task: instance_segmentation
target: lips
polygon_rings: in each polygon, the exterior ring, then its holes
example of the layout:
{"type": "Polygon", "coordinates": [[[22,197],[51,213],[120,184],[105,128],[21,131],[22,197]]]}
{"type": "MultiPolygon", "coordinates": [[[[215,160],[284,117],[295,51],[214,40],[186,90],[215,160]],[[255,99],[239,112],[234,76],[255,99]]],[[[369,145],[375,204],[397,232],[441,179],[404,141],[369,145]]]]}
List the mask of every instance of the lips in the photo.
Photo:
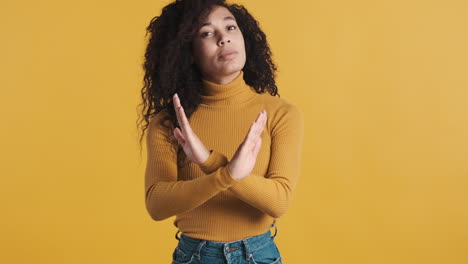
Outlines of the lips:
{"type": "Polygon", "coordinates": [[[226,57],[228,55],[234,54],[238,52],[234,50],[224,50],[226,51],[222,51],[219,55],[219,57],[226,57]]]}

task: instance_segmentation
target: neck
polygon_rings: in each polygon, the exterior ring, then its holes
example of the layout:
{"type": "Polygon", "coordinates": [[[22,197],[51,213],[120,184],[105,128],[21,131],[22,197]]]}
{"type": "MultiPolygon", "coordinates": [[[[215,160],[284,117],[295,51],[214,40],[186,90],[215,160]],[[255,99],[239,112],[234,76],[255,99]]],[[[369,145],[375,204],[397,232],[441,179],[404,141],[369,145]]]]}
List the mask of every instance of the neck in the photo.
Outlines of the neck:
{"type": "Polygon", "coordinates": [[[212,83],[220,84],[222,85],[227,84],[231,82],[237,77],[239,76],[239,74],[243,71],[238,71],[225,76],[219,77],[215,76],[207,75],[201,79],[208,81],[212,83]]]}
{"type": "Polygon", "coordinates": [[[228,82],[224,83],[216,83],[203,78],[202,80],[203,86],[201,94],[202,104],[213,106],[232,106],[240,104],[249,101],[254,97],[258,95],[254,89],[245,83],[243,76],[243,71],[240,71],[238,75],[228,82]]]}

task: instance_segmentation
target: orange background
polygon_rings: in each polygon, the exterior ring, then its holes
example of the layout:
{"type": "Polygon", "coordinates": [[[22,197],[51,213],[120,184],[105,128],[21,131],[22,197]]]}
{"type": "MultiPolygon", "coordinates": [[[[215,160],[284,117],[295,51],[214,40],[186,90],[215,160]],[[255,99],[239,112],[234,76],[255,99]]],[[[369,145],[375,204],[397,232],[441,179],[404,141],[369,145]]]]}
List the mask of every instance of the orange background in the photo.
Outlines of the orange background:
{"type": "MultiPolygon", "coordinates": [[[[279,68],[277,83],[281,96],[299,106],[305,113],[305,137],[302,173],[292,207],[278,222],[277,243],[285,263],[360,264],[468,263],[468,2],[461,0],[433,1],[274,1],[236,1],[244,4],[259,22],[266,34],[279,68]]],[[[2,189],[1,193],[1,260],[5,263],[169,263],[176,244],[173,218],[158,222],[152,220],[145,210],[143,180],[146,161],[144,153],[140,159],[136,121],[143,75],[142,64],[146,42],[144,29],[169,1],[10,1],[3,2],[0,14],[2,32],[1,97],[2,128],[0,134],[2,189]]]]}

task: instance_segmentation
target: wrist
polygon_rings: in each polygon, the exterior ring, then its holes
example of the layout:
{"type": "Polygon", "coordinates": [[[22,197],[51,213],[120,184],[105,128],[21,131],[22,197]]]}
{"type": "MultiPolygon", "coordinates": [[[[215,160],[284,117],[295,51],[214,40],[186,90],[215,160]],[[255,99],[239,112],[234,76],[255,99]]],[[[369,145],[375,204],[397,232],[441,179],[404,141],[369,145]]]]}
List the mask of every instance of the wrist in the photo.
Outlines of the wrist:
{"type": "Polygon", "coordinates": [[[231,170],[229,165],[231,164],[229,162],[227,165],[227,171],[228,173],[231,177],[232,178],[237,181],[237,179],[233,174],[231,170]]]}
{"type": "Polygon", "coordinates": [[[213,151],[214,150],[211,150],[205,149],[203,156],[201,159],[201,161],[199,165],[201,165],[205,163],[206,162],[213,151]]]}

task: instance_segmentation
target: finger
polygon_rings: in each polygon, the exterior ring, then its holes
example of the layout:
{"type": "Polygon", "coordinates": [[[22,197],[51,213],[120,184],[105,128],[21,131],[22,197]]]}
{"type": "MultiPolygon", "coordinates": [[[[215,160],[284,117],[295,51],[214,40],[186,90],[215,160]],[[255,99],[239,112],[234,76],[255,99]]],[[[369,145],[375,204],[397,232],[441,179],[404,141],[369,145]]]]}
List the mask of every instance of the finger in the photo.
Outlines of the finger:
{"type": "Polygon", "coordinates": [[[180,110],[181,121],[183,121],[179,124],[181,124],[182,131],[184,135],[189,136],[190,133],[192,133],[192,130],[188,119],[186,115],[183,107],[181,107],[180,110]]]}
{"type": "Polygon", "coordinates": [[[185,145],[185,138],[179,128],[175,128],[174,130],[174,134],[179,143],[179,144],[184,145],[185,145]]]}
{"type": "Polygon", "coordinates": [[[260,136],[263,130],[266,120],[266,112],[262,111],[261,114],[261,115],[255,125],[256,127],[254,132],[255,136],[260,136]]]}
{"type": "Polygon", "coordinates": [[[244,141],[246,141],[250,142],[252,137],[253,132],[256,126],[256,122],[255,122],[253,123],[252,123],[246,136],[245,137],[244,141]]]}
{"type": "Polygon", "coordinates": [[[260,129],[259,130],[259,134],[261,134],[265,126],[267,120],[267,116],[266,111],[265,111],[262,117],[261,124],[259,125],[260,129]]]}
{"type": "Polygon", "coordinates": [[[262,110],[262,114],[261,118],[259,122],[262,127],[265,123],[267,119],[267,113],[265,109],[263,112],[262,110]]]}
{"type": "Polygon", "coordinates": [[[263,132],[265,127],[266,122],[265,119],[259,127],[258,134],[256,134],[260,137],[263,132]]]}
{"type": "Polygon", "coordinates": [[[181,124],[180,110],[181,105],[177,93],[175,93],[173,97],[173,103],[177,119],[179,124],[181,124]]]}
{"type": "Polygon", "coordinates": [[[174,129],[173,132],[173,134],[179,144],[181,143],[180,138],[176,131],[176,129],[174,129]]]}
{"type": "Polygon", "coordinates": [[[178,96],[176,93],[175,97],[177,105],[178,113],[178,120],[183,134],[187,136],[187,132],[191,132],[192,131],[187,117],[186,117],[184,109],[181,104],[178,96]]]}
{"type": "Polygon", "coordinates": [[[255,157],[257,156],[259,151],[261,147],[262,141],[260,137],[259,140],[256,141],[255,145],[252,150],[252,152],[255,157]]]}
{"type": "Polygon", "coordinates": [[[254,121],[257,123],[261,120],[264,114],[264,111],[261,111],[257,116],[256,120],[254,121]]]}
{"type": "Polygon", "coordinates": [[[251,142],[254,138],[259,136],[262,130],[261,129],[263,125],[264,119],[266,113],[265,109],[258,114],[258,115],[255,121],[256,122],[253,122],[245,138],[245,141],[247,141],[251,142]]]}
{"type": "Polygon", "coordinates": [[[268,117],[267,116],[266,112],[265,112],[262,126],[261,127],[261,131],[263,131],[267,122],[268,117]]]}
{"type": "Polygon", "coordinates": [[[178,107],[180,107],[180,101],[178,100],[178,96],[176,92],[173,96],[173,101],[175,109],[177,110],[178,107]]]}
{"type": "Polygon", "coordinates": [[[246,137],[246,141],[250,143],[248,144],[253,144],[256,137],[257,139],[258,135],[258,127],[259,123],[255,122],[251,125],[251,126],[248,133],[246,137]]]}
{"type": "Polygon", "coordinates": [[[248,132],[250,133],[257,134],[258,132],[258,128],[261,123],[263,119],[263,111],[259,113],[256,119],[252,125],[251,126],[251,130],[253,130],[248,132]]]}

